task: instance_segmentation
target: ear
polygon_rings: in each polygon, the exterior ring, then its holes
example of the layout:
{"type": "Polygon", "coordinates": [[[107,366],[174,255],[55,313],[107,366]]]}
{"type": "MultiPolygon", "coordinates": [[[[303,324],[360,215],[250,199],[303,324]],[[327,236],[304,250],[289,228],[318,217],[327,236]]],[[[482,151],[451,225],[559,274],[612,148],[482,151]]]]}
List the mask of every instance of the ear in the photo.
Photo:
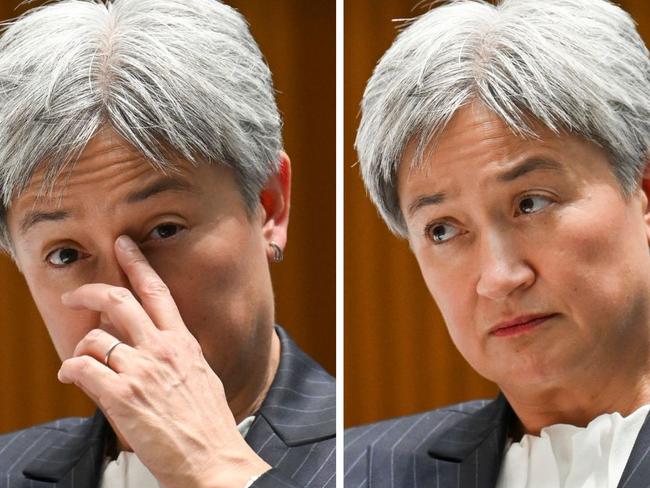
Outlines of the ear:
{"type": "Polygon", "coordinates": [[[648,158],[645,167],[641,182],[642,198],[642,209],[644,216],[646,227],[646,235],[648,242],[649,247],[650,245],[650,209],[648,205],[650,198],[650,158],[648,158]]]}
{"type": "Polygon", "coordinates": [[[289,158],[286,153],[280,152],[279,171],[271,176],[262,190],[260,194],[260,201],[264,212],[262,232],[267,244],[267,254],[271,259],[273,250],[270,244],[274,243],[284,250],[286,246],[289,217],[291,189],[291,166],[289,158]]]}

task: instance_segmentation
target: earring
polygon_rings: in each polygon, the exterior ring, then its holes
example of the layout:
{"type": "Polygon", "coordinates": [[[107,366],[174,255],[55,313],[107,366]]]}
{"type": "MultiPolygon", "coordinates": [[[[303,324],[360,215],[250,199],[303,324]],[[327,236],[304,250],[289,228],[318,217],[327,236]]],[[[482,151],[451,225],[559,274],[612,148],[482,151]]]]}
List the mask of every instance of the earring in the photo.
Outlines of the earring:
{"type": "Polygon", "coordinates": [[[284,253],[282,249],[278,244],[274,242],[270,242],[269,245],[271,248],[273,253],[271,259],[272,263],[278,263],[282,262],[284,257],[284,253]]]}

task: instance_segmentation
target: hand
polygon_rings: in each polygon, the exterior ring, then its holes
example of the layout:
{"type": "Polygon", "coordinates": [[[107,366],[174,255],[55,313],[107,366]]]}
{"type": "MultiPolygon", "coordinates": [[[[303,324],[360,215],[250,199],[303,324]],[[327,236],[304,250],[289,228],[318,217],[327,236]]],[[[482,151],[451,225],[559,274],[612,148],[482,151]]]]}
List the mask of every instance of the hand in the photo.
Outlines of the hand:
{"type": "Polygon", "coordinates": [[[100,407],[120,438],[128,444],[163,486],[168,488],[209,487],[243,487],[250,478],[269,470],[270,466],[255,454],[238,432],[235,420],[229,408],[222,383],[204,358],[199,344],[186,327],[167,287],[132,240],[122,235],[115,243],[116,256],[140,302],[129,289],[103,284],[86,284],[62,296],[63,303],[72,308],[99,311],[122,341],[111,353],[108,365],[104,364],[105,354],[117,338],[102,329],[93,329],[79,342],[72,357],[64,361],[58,373],[59,381],[76,384],[100,407]]]}

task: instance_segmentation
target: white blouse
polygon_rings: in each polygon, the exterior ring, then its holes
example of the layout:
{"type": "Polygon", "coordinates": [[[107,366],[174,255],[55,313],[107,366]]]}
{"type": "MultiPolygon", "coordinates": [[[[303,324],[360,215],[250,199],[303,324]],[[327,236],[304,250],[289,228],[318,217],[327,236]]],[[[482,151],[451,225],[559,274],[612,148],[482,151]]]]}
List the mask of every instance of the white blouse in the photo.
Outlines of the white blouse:
{"type": "Polygon", "coordinates": [[[525,434],[521,440],[510,444],[507,448],[497,484],[497,488],[615,488],[618,484],[639,432],[650,409],[650,405],[646,405],[624,418],[618,413],[604,414],[594,419],[585,427],[579,427],[563,424],[552,425],[542,429],[539,436],[525,434]]]}
{"type": "MultiPolygon", "coordinates": [[[[100,483],[99,488],[160,488],[159,483],[139,459],[135,453],[131,452],[121,451],[115,460],[106,459],[105,466],[100,483]]],[[[238,425],[238,430],[244,438],[249,430],[254,420],[254,416],[250,416],[245,419],[238,425]]],[[[248,482],[246,486],[250,486],[255,478],[248,482]]]]}

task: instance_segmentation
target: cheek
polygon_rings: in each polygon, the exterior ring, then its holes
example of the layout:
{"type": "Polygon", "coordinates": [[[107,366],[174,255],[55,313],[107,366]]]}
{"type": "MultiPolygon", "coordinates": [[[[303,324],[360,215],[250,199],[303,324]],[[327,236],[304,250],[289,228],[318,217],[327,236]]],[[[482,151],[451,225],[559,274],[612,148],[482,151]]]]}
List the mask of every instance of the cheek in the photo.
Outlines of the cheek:
{"type": "Polygon", "coordinates": [[[549,305],[555,304],[579,325],[591,334],[602,333],[602,327],[622,323],[635,307],[634,302],[640,294],[647,294],[647,268],[649,256],[643,221],[640,216],[614,199],[605,200],[607,205],[592,205],[566,212],[551,232],[544,236],[538,236],[536,265],[539,275],[538,289],[543,291],[549,305]]]}
{"type": "Polygon", "coordinates": [[[608,215],[604,212],[591,214],[588,218],[578,219],[563,226],[563,231],[557,233],[553,241],[541,247],[540,273],[557,286],[567,298],[579,300],[589,297],[593,301],[595,293],[601,296],[592,303],[606,306],[609,299],[617,300],[626,294],[628,287],[634,283],[634,277],[643,259],[647,259],[647,250],[643,245],[643,237],[642,233],[637,237],[634,231],[634,224],[619,215],[608,215]],[[594,220],[593,215],[599,216],[594,220]]]}
{"type": "Polygon", "coordinates": [[[267,284],[264,277],[268,275],[265,255],[261,237],[256,234],[253,228],[239,224],[236,228],[216,230],[194,238],[191,244],[185,244],[183,249],[172,260],[168,251],[157,256],[149,256],[152,265],[170,289],[186,326],[201,343],[207,356],[222,357],[237,349],[233,344],[240,341],[247,335],[270,286],[270,277],[267,284]],[[213,354],[212,349],[219,349],[219,344],[229,344],[228,349],[213,354]]]}
{"type": "Polygon", "coordinates": [[[99,325],[99,314],[95,312],[86,310],[82,311],[72,310],[60,303],[60,292],[50,292],[40,287],[38,291],[32,291],[33,298],[60,359],[64,360],[71,357],[79,341],[91,330],[99,325]]]}
{"type": "Polygon", "coordinates": [[[442,315],[450,335],[459,350],[463,351],[463,344],[468,340],[469,324],[473,323],[473,315],[474,291],[472,287],[472,278],[463,273],[461,267],[442,268],[439,263],[434,263],[427,259],[425,255],[416,255],[425,282],[430,293],[442,315]]]}

